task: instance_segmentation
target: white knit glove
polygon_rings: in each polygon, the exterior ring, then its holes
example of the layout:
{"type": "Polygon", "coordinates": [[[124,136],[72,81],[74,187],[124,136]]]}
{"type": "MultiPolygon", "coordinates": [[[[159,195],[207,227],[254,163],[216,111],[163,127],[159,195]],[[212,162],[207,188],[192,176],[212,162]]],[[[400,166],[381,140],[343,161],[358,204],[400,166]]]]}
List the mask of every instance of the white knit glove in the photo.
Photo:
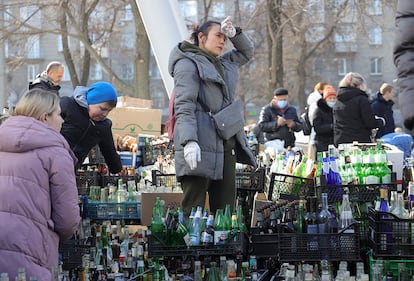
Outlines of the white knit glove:
{"type": "Polygon", "coordinates": [[[227,16],[225,20],[222,21],[221,26],[221,32],[225,34],[228,38],[231,38],[235,36],[236,34],[236,30],[231,21],[231,20],[230,16],[227,16]]]}
{"type": "Polygon", "coordinates": [[[186,162],[189,166],[191,170],[193,170],[197,168],[197,162],[201,161],[201,153],[200,148],[197,142],[193,141],[189,141],[184,147],[184,158],[186,162]]]}

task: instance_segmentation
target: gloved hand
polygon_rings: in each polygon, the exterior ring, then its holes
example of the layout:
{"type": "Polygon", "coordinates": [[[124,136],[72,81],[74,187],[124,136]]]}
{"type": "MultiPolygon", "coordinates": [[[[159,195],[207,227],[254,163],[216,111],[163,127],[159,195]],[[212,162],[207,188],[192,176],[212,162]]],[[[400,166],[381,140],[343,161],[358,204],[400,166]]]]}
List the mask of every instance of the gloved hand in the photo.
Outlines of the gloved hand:
{"type": "Polygon", "coordinates": [[[201,161],[201,153],[200,148],[197,142],[193,141],[189,141],[184,147],[184,158],[186,162],[189,166],[191,170],[193,170],[197,168],[197,162],[201,161]]]}
{"type": "Polygon", "coordinates": [[[386,122],[384,118],[379,116],[376,116],[375,114],[375,119],[383,121],[382,122],[384,127],[386,124],[386,122]]]}
{"type": "Polygon", "coordinates": [[[225,34],[228,38],[231,38],[235,36],[236,34],[236,30],[231,21],[231,20],[230,16],[227,16],[225,20],[222,21],[221,26],[221,32],[225,34]]]}

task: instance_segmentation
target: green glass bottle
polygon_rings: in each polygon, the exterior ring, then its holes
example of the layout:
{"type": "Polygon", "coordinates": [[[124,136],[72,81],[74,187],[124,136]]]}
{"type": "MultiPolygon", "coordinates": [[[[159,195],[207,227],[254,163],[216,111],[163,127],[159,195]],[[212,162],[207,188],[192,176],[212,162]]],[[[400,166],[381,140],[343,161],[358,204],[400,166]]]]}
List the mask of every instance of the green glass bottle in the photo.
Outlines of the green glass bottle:
{"type": "Polygon", "coordinates": [[[163,208],[161,204],[161,200],[160,197],[156,197],[156,198],[152,213],[152,219],[150,228],[153,235],[161,239],[163,239],[164,226],[163,217],[163,208]]]}
{"type": "Polygon", "coordinates": [[[214,226],[214,244],[217,245],[221,245],[225,244],[228,238],[229,230],[225,221],[225,217],[223,211],[223,209],[217,209],[215,217],[214,226]]]}
{"type": "Polygon", "coordinates": [[[296,232],[299,233],[304,233],[305,230],[304,227],[305,222],[304,217],[305,216],[304,211],[304,200],[300,200],[299,203],[297,216],[296,223],[296,232]]]}
{"type": "Polygon", "coordinates": [[[206,281],[221,281],[221,279],[217,271],[217,266],[216,262],[210,262],[210,269],[206,278],[206,281]]]}

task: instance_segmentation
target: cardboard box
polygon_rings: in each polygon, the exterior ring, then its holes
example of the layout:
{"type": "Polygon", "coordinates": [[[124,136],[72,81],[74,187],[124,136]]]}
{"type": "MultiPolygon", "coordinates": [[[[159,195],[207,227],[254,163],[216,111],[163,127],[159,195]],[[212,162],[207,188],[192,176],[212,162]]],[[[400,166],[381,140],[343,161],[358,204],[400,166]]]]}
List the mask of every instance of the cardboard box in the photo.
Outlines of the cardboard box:
{"type": "Polygon", "coordinates": [[[173,206],[177,210],[181,206],[181,202],[183,198],[183,193],[174,193],[142,193],[141,206],[141,224],[143,225],[150,226],[152,217],[152,210],[155,203],[156,196],[160,198],[164,203],[164,208],[166,212],[169,206],[173,206]]]}
{"type": "Polygon", "coordinates": [[[158,136],[161,134],[161,123],[162,109],[147,109],[131,107],[122,107],[120,108],[116,107],[109,113],[108,117],[112,122],[112,131],[114,135],[117,134],[122,136],[129,135],[134,137],[141,133],[146,134],[158,136]]]}
{"type": "Polygon", "coordinates": [[[117,107],[129,107],[144,108],[148,109],[152,108],[153,104],[153,101],[144,99],[130,97],[128,96],[119,96],[117,102],[117,107]]]}

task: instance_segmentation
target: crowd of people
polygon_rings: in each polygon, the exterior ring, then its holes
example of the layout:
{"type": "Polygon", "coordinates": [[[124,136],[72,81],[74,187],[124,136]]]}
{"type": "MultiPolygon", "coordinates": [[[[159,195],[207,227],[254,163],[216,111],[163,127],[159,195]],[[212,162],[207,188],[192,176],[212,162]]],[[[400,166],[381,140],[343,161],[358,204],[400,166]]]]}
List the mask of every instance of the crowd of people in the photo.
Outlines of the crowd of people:
{"type": "MultiPolygon", "coordinates": [[[[115,88],[108,82],[101,81],[88,86],[77,86],[71,97],[59,97],[60,83],[64,74],[64,65],[54,60],[29,85],[29,89],[20,99],[14,109],[5,108],[0,119],[0,175],[2,203],[0,207],[0,272],[8,272],[11,280],[17,276],[18,268],[23,266],[29,276],[36,276],[50,281],[58,261],[58,244],[60,239],[69,239],[74,233],[80,221],[75,172],[93,147],[98,144],[111,174],[121,173],[122,165],[114,145],[108,113],[117,105],[117,94],[115,88]]],[[[194,29],[190,39],[178,43],[171,51],[169,61],[169,71],[174,80],[175,97],[174,106],[176,117],[174,140],[176,177],[181,183],[184,194],[182,205],[185,215],[189,215],[191,208],[197,205],[204,206],[207,192],[211,213],[224,208],[228,203],[234,210],[236,193],[235,182],[236,163],[241,163],[257,168],[256,158],[249,147],[243,126],[230,137],[222,138],[217,127],[225,124],[215,124],[212,117],[235,102],[239,67],[252,60],[255,46],[245,32],[227,17],[224,21],[206,21],[194,29]],[[228,41],[233,45],[230,50],[224,51],[228,41]]],[[[388,84],[382,84],[372,103],[369,98],[364,77],[357,72],[350,72],[343,77],[337,88],[325,82],[317,82],[307,101],[309,109],[308,114],[312,127],[308,149],[309,157],[315,157],[315,152],[326,151],[329,144],[349,143],[355,141],[364,143],[393,134],[396,129],[393,114],[393,104],[394,88],[388,84]]],[[[262,108],[257,125],[253,130],[261,143],[279,139],[285,148],[295,147],[295,133],[302,131],[302,123],[295,107],[289,103],[289,89],[279,88],[274,91],[273,99],[262,108]]],[[[411,130],[414,126],[411,91],[414,86],[412,66],[404,63],[412,60],[414,49],[412,37],[414,33],[407,29],[414,16],[414,1],[399,1],[397,16],[397,45],[395,51],[395,59],[399,74],[399,85],[402,101],[408,103],[402,106],[405,127],[411,130]],[[409,5],[411,14],[404,12],[409,5]]],[[[243,125],[244,120],[235,120],[229,114],[229,120],[243,125]]]]}

